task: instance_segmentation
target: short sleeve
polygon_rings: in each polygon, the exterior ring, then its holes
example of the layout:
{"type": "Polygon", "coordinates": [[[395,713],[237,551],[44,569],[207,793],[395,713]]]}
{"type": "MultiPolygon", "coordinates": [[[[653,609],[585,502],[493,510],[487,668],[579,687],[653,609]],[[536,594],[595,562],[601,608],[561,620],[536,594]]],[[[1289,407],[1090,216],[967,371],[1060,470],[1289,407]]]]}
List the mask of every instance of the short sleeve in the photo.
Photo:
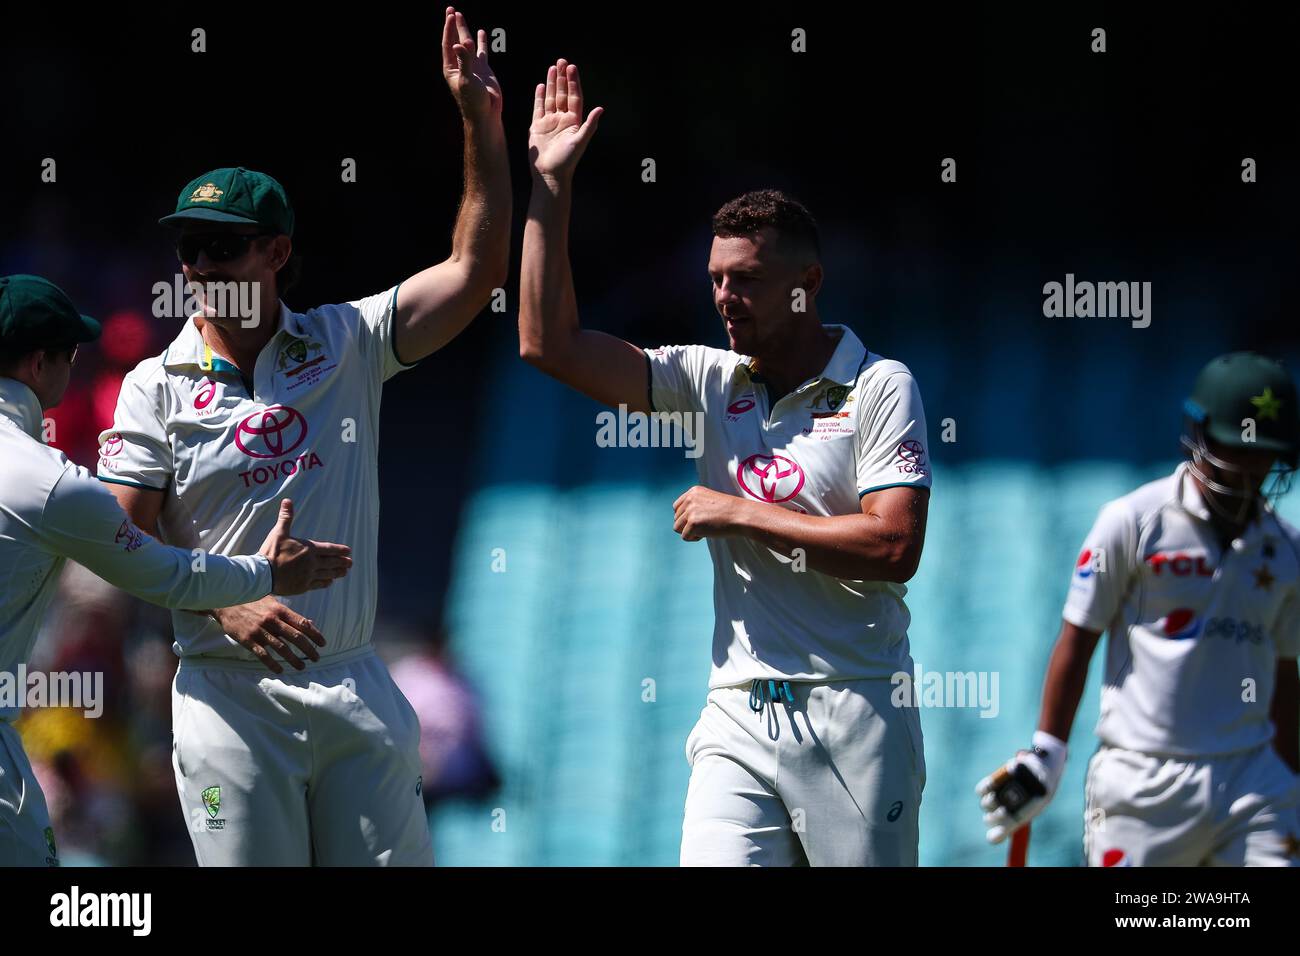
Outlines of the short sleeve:
{"type": "Polygon", "coordinates": [[[1135,564],[1137,549],[1135,520],[1129,509],[1117,502],[1112,502],[1101,510],[1076,560],[1068,595],[1062,615],[1067,622],[1089,631],[1104,632],[1114,619],[1127,593],[1135,564]]]}
{"type": "Polygon", "coordinates": [[[885,488],[901,486],[931,487],[932,481],[928,451],[926,423],[919,389],[909,371],[901,370],[890,374],[871,401],[871,406],[859,409],[857,469],[856,479],[859,497],[885,488]]]}
{"type": "Polygon", "coordinates": [[[369,362],[372,370],[380,381],[385,381],[400,372],[414,367],[416,363],[407,364],[398,359],[395,348],[394,329],[396,302],[399,285],[386,291],[347,304],[359,312],[360,324],[357,330],[361,351],[369,362]]]}
{"type": "Polygon", "coordinates": [[[101,481],[124,484],[160,491],[165,491],[173,477],[173,459],[164,420],[162,387],[164,381],[160,371],[141,366],[134,370],[123,379],[114,414],[113,427],[100,433],[97,475],[101,481]]]}
{"type": "Polygon", "coordinates": [[[721,350],[699,345],[667,346],[644,350],[648,364],[648,385],[651,410],[657,412],[696,412],[704,410],[710,374],[722,365],[722,358],[730,353],[721,350]]]}

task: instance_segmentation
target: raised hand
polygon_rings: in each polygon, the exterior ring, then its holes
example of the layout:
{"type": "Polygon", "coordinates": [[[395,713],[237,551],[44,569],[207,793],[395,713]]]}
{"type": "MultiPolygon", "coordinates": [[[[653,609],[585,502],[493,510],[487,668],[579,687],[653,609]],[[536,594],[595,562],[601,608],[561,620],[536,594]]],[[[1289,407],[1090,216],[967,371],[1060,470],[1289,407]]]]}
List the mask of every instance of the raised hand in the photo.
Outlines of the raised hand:
{"type": "Polygon", "coordinates": [[[563,59],[548,69],[546,84],[536,86],[533,117],[529,138],[529,156],[535,174],[552,183],[569,180],[597,127],[603,108],[597,106],[583,121],[583,95],[577,67],[563,59]]]}
{"type": "Polygon", "coordinates": [[[488,48],[486,32],[482,30],[477,31],[477,42],[467,26],[464,15],[451,7],[447,7],[442,40],[443,75],[466,120],[475,121],[500,116],[503,102],[500,85],[488,62],[488,48]]]}

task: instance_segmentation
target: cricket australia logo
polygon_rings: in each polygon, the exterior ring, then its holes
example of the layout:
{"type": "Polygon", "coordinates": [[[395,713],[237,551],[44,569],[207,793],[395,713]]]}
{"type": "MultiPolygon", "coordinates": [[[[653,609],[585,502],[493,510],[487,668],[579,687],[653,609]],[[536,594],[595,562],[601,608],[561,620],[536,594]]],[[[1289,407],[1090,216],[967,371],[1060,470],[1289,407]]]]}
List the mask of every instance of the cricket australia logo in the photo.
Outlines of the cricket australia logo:
{"type": "Polygon", "coordinates": [[[204,789],[201,794],[203,806],[207,813],[209,818],[206,822],[206,828],[211,831],[224,829],[225,820],[218,817],[221,806],[221,793],[220,786],[211,786],[204,789]]]}
{"type": "Polygon", "coordinates": [[[291,391],[302,386],[312,384],[318,380],[328,371],[336,367],[337,363],[325,364],[328,360],[322,343],[306,338],[291,338],[278,352],[275,367],[289,382],[287,389],[291,391]]]}

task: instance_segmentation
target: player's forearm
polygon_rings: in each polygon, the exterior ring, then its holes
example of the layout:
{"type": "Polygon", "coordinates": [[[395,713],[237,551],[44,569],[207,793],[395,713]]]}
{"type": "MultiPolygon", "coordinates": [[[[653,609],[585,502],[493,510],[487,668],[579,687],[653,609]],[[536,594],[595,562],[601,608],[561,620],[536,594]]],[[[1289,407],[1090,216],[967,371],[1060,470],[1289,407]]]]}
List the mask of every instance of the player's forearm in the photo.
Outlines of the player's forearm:
{"type": "Polygon", "coordinates": [[[544,370],[560,371],[563,357],[568,353],[580,329],[568,249],[568,238],[571,198],[569,185],[545,181],[535,176],[523,241],[519,322],[520,352],[522,358],[544,370]]]}
{"type": "Polygon", "coordinates": [[[466,121],[464,127],[464,153],[465,187],[453,234],[451,260],[463,264],[469,281],[489,295],[493,289],[504,286],[508,278],[512,200],[508,156],[503,128],[499,116],[475,122],[466,121]]]}
{"type": "Polygon", "coordinates": [[[1095,645],[1096,637],[1086,632],[1080,632],[1068,625],[1063,630],[1052,652],[1045,681],[1038,729],[1063,741],[1068,740],[1085,686],[1089,664],[1095,645]]]}
{"type": "Polygon", "coordinates": [[[738,505],[735,531],[789,557],[794,557],[795,548],[801,550],[809,567],[822,573],[848,580],[866,580],[904,583],[913,576],[919,563],[923,543],[916,530],[885,523],[873,515],[809,516],[762,502],[741,500],[738,505]]]}

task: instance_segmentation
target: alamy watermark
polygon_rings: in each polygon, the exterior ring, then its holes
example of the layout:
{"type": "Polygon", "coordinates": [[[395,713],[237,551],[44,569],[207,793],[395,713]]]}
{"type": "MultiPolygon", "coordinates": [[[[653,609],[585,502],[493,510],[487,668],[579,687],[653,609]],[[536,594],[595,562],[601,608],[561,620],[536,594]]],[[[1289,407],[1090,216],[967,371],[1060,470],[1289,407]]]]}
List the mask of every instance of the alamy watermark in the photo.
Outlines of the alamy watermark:
{"type": "Polygon", "coordinates": [[[1073,317],[1090,318],[1129,318],[1133,328],[1147,328],[1151,323],[1152,301],[1151,281],[1107,282],[1076,281],[1073,273],[1066,273],[1065,282],[1049,281],[1043,287],[1043,316],[1050,318],[1073,317]]]}
{"type": "Polygon", "coordinates": [[[154,296],[152,311],[156,318],[185,319],[198,313],[206,317],[239,319],[242,328],[254,328],[260,324],[260,282],[215,282],[197,283],[187,281],[183,274],[176,274],[171,283],[159,281],[151,288],[154,296]]]}
{"type": "Polygon", "coordinates": [[[996,671],[965,671],[926,672],[918,662],[913,675],[900,670],[891,676],[891,683],[895,685],[891,695],[891,702],[895,707],[940,708],[978,708],[980,718],[994,718],[1000,713],[1000,674],[996,671]]]}
{"type": "Polygon", "coordinates": [[[701,412],[629,412],[627,404],[619,404],[617,413],[608,409],[597,414],[596,443],[598,447],[665,448],[685,448],[685,458],[697,459],[703,454],[702,441],[705,415],[701,412]]]}
{"type": "Polygon", "coordinates": [[[26,664],[19,663],[16,672],[0,671],[0,709],[62,707],[81,709],[87,718],[96,719],[103,714],[103,672],[56,672],[28,671],[26,664]]]}

